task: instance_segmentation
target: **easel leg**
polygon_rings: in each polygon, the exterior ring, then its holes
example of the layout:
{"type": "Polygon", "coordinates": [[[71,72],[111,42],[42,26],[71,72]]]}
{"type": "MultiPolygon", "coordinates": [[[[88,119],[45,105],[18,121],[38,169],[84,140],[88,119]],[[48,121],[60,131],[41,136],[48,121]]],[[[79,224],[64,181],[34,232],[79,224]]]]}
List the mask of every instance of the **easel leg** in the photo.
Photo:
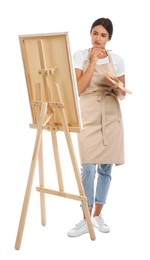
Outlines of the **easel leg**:
{"type": "Polygon", "coordinates": [[[83,209],[88,226],[91,239],[94,240],[96,239],[95,234],[92,223],[91,218],[88,207],[87,201],[83,187],[82,182],[80,177],[80,173],[78,167],[78,166],[74,152],[71,137],[69,132],[67,133],[66,131],[66,138],[68,145],[68,147],[70,154],[72,162],[72,163],[74,170],[77,183],[80,195],[83,196],[84,196],[85,199],[82,200],[83,209]]]}
{"type": "MultiPolygon", "coordinates": [[[[68,147],[71,159],[74,171],[77,183],[80,195],[83,196],[84,196],[85,199],[82,200],[83,209],[88,226],[91,239],[94,240],[96,239],[94,230],[91,219],[88,207],[87,201],[82,183],[78,166],[76,159],[76,158],[73,147],[72,141],[68,127],[67,121],[66,118],[64,109],[61,109],[60,112],[61,119],[63,126],[64,132],[65,134],[68,147]]],[[[56,91],[57,97],[60,102],[62,102],[61,100],[61,96],[59,91],[59,87],[57,83],[56,86],[56,91]]]]}
{"type": "MultiPolygon", "coordinates": [[[[43,155],[43,142],[41,138],[41,143],[39,151],[39,159],[38,157],[39,165],[39,179],[40,187],[44,188],[44,172],[43,155]]],[[[40,197],[41,213],[41,223],[44,227],[46,224],[46,216],[45,199],[45,194],[40,192],[40,197]]],[[[36,83],[35,86],[35,90],[36,100],[41,100],[41,87],[40,83],[36,83]]],[[[36,113],[37,123],[39,120],[40,112],[40,108],[38,105],[36,109],[36,113]]]]}
{"type": "Polygon", "coordinates": [[[25,224],[28,207],[30,198],[31,192],[34,176],[37,159],[38,156],[41,143],[42,135],[42,127],[44,119],[45,113],[46,113],[47,103],[43,103],[42,105],[41,112],[39,120],[38,127],[35,144],[32,158],[29,175],[24,198],[20,220],[18,229],[16,241],[15,245],[15,249],[19,250],[21,243],[22,237],[25,224]]]}
{"type": "Polygon", "coordinates": [[[52,141],[54,154],[55,159],[55,163],[57,172],[57,177],[59,189],[60,192],[63,192],[64,190],[64,188],[63,181],[61,168],[59,155],[58,146],[56,132],[51,132],[52,141]]]}
{"type": "MultiPolygon", "coordinates": [[[[43,157],[43,144],[42,139],[41,137],[41,142],[39,152],[39,179],[40,187],[43,188],[44,186],[44,172],[43,157]]],[[[40,193],[40,197],[41,213],[41,223],[44,227],[46,224],[46,214],[45,199],[45,194],[41,192],[40,193]]]]}

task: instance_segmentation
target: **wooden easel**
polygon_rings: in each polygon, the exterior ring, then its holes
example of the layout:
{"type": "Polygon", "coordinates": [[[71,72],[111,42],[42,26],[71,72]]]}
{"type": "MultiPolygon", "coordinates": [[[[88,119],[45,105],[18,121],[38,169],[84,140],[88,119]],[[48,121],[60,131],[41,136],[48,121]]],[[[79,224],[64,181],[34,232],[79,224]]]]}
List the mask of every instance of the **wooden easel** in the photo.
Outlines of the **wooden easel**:
{"type": "MultiPolygon", "coordinates": [[[[20,249],[24,228],[28,209],[31,192],[33,183],[36,164],[38,159],[39,165],[39,187],[36,187],[36,189],[40,194],[41,216],[41,221],[42,225],[46,225],[45,193],[81,201],[83,209],[88,226],[91,240],[95,240],[95,235],[89,212],[87,202],[82,183],[80,176],[78,165],[74,151],[71,136],[66,117],[65,108],[65,104],[63,104],[59,87],[59,83],[54,83],[56,102],[51,102],[43,101],[41,95],[41,87],[40,83],[35,83],[36,93],[36,101],[32,102],[32,106],[36,107],[36,119],[37,123],[29,126],[37,129],[37,131],[33,153],[30,168],[26,189],[18,229],[15,246],[15,249],[20,249]],[[59,114],[62,123],[62,127],[64,132],[74,172],[79,192],[79,195],[68,193],[64,191],[63,179],[62,174],[60,161],[59,156],[57,139],[57,135],[58,127],[54,120],[55,110],[57,110],[59,114]],[[44,178],[43,161],[43,147],[42,140],[43,132],[45,129],[51,132],[52,142],[56,167],[58,184],[59,190],[54,190],[45,188],[44,178]]],[[[53,76],[55,72],[55,68],[47,68],[42,42],[43,41],[39,40],[37,41],[41,68],[38,73],[42,76],[44,83],[44,87],[45,95],[47,100],[51,100],[51,94],[49,90],[48,83],[47,75],[53,76]]]]}

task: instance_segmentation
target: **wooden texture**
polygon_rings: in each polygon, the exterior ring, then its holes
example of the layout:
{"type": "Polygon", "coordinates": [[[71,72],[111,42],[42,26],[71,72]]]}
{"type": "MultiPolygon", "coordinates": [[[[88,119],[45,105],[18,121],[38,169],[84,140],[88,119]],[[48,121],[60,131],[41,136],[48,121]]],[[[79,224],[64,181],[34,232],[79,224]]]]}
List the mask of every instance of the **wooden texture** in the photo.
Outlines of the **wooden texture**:
{"type": "MultiPolygon", "coordinates": [[[[55,95],[55,83],[59,84],[59,86],[63,104],[65,105],[65,111],[67,119],[67,123],[69,127],[69,131],[76,132],[80,132],[81,128],[82,128],[81,121],[76,81],[75,76],[70,48],[69,41],[68,33],[60,33],[56,34],[29,35],[19,36],[19,38],[25,73],[29,98],[30,105],[31,109],[32,121],[31,127],[37,125],[36,108],[33,104],[36,100],[36,93],[35,86],[38,82],[41,86],[41,100],[47,102],[56,103],[57,99],[55,95]]],[[[58,109],[54,107],[54,119],[53,123],[58,129],[63,131],[58,109]]],[[[45,126],[48,131],[51,126],[50,124],[45,126]]]]}

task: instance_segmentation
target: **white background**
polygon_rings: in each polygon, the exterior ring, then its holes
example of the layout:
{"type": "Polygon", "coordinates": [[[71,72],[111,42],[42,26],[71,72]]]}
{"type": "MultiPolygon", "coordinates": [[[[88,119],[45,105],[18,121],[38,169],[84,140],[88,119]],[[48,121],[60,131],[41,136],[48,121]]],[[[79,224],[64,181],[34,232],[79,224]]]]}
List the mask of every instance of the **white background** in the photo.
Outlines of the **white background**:
{"type": "MultiPolygon", "coordinates": [[[[149,246],[150,221],[149,200],[150,196],[149,183],[149,149],[150,141],[149,132],[150,128],[149,121],[150,102],[149,101],[150,89],[148,76],[150,67],[149,62],[150,58],[149,49],[150,44],[149,29],[150,22],[148,0],[136,1],[107,0],[103,1],[93,0],[94,1],[40,0],[4,0],[0,8],[0,71],[1,75],[0,86],[1,91],[0,100],[0,119],[1,125],[0,144],[1,162],[0,167],[1,171],[0,204],[1,211],[0,216],[0,259],[22,260],[33,259],[73,259],[96,258],[106,260],[113,259],[117,260],[136,259],[150,259],[149,246]],[[81,49],[90,47],[90,37],[89,33],[92,22],[100,17],[107,17],[111,19],[114,25],[114,34],[108,48],[119,54],[124,58],[126,66],[126,87],[133,91],[133,95],[127,95],[125,100],[121,102],[125,132],[125,146],[126,162],[124,166],[113,167],[113,177],[107,205],[105,206],[103,216],[112,229],[109,234],[96,233],[96,240],[91,242],[89,234],[73,239],[67,237],[66,233],[77,222],[82,218],[82,213],[78,202],[49,195],[46,196],[47,224],[44,228],[40,223],[39,194],[34,190],[38,183],[38,172],[36,171],[21,247],[19,251],[14,249],[15,242],[24,195],[32,154],[36,131],[29,128],[31,117],[18,36],[22,34],[29,34],[59,32],[69,32],[72,52],[81,49]]],[[[76,192],[75,182],[69,157],[64,140],[64,136],[60,132],[59,137],[60,150],[66,191],[76,192]]],[[[45,133],[44,141],[45,161],[46,187],[58,188],[55,178],[55,169],[52,155],[50,133],[45,133]]],[[[78,160],[78,151],[75,133],[72,137],[78,160]]]]}

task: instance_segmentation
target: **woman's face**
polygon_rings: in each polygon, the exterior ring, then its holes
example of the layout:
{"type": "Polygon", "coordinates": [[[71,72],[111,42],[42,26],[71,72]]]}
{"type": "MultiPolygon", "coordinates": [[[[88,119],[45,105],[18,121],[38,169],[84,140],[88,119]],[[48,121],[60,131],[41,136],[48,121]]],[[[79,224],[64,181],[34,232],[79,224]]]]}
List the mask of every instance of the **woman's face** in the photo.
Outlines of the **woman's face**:
{"type": "Polygon", "coordinates": [[[95,26],[92,30],[91,35],[90,33],[91,37],[91,40],[93,47],[104,49],[105,49],[105,46],[108,41],[109,41],[109,35],[107,31],[102,25],[97,25],[99,26],[95,26]]]}

